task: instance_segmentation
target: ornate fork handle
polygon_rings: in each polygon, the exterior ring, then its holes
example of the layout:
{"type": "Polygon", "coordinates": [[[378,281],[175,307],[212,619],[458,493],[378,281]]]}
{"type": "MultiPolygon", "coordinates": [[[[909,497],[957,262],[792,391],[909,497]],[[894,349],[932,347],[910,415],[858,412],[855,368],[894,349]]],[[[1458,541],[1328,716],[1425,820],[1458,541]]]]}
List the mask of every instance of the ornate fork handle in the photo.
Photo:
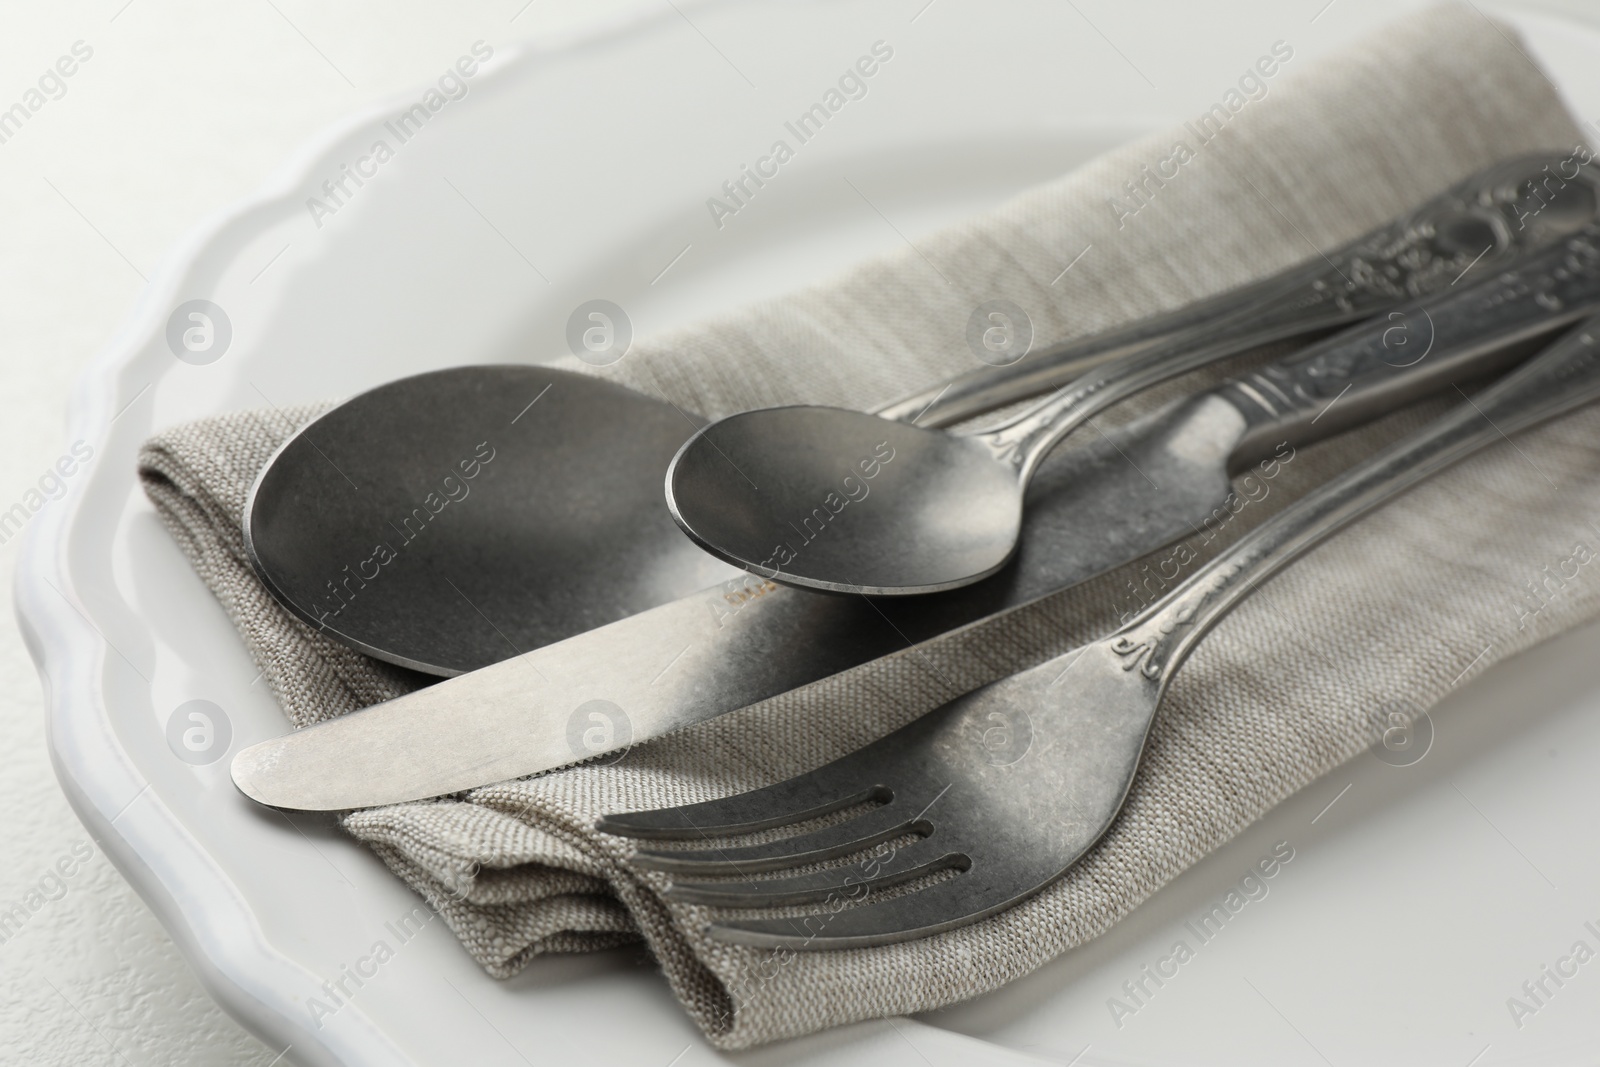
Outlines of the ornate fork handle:
{"type": "MultiPolygon", "coordinates": [[[[1263,581],[1340,528],[1488,443],[1600,398],[1600,318],[1590,319],[1528,363],[1415,435],[1325,485],[1261,525],[1199,570],[1191,580],[1104,640],[1125,666],[1164,686],[1204,633],[1263,581]]],[[[1504,299],[1485,299],[1476,321],[1483,328],[1497,315],[1511,314],[1531,292],[1549,297],[1553,290],[1570,303],[1587,298],[1592,309],[1600,295],[1600,269],[1596,265],[1596,236],[1569,240],[1576,248],[1549,267],[1548,286],[1532,285],[1518,273],[1509,274],[1496,289],[1504,299]]]]}

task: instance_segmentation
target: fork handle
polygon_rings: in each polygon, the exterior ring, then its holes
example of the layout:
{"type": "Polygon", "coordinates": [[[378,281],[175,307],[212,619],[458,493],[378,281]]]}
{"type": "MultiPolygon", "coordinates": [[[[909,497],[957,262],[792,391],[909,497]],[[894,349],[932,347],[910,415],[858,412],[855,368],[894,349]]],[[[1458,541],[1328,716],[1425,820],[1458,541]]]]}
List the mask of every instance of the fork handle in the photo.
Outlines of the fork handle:
{"type": "MultiPolygon", "coordinates": [[[[1164,687],[1205,632],[1263,581],[1339,529],[1439,471],[1506,436],[1600,399],[1600,317],[1596,315],[1491,387],[1420,431],[1334,479],[1250,532],[1170,593],[1104,641],[1122,660],[1125,671],[1135,669],[1164,687]]],[[[1591,243],[1574,268],[1596,275],[1600,248],[1591,243]]]]}

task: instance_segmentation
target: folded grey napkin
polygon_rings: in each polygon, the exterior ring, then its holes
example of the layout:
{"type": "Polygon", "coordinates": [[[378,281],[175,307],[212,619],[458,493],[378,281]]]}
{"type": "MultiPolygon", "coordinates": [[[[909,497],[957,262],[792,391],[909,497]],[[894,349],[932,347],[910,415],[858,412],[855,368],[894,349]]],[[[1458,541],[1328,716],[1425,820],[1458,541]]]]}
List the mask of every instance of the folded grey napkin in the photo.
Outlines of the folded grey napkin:
{"type": "MultiPolygon", "coordinates": [[[[627,868],[631,844],[593,831],[598,814],[710,799],[791,777],[873,740],[955,695],[1102,635],[1133,605],[1138,563],[888,665],[871,665],[633,749],[625,758],[479,789],[463,796],[350,813],[343,824],[431,903],[490,974],[509,977],[539,953],[585,951],[643,938],[685,1007],[717,1046],[739,1048],[861,1019],[927,1010],[990,991],[1103,932],[1146,897],[1293,792],[1373,744],[1393,719],[1420,714],[1454,685],[1540,639],[1600,615],[1600,588],[1579,580],[1543,590],[1532,613],[1526,587],[1600,536],[1589,515],[1600,494],[1600,411],[1584,411],[1485,452],[1346,530],[1267,585],[1208,636],[1173,685],[1124,811],[1106,838],[1063,879],[1031,900],[978,924],[912,943],[852,951],[777,953],[722,944],[703,935],[708,909],[665,903],[662,878],[627,868]]],[[[1495,160],[1524,151],[1571,149],[1580,137],[1556,95],[1507,30],[1468,7],[1450,6],[1407,17],[1323,64],[1302,64],[1287,44],[1273,48],[1273,73],[1222,97],[1206,123],[1181,125],[1123,148],[981,216],[815,287],[640,344],[623,362],[603,369],[567,362],[712,417],[759,405],[804,402],[870,406],[976,365],[964,329],[978,303],[1004,297],[1029,312],[1040,348],[1219,291],[1348,240],[1495,160]]],[[[406,692],[424,680],[335,645],[279,608],[250,571],[240,535],[245,492],[274,449],[318,409],[230,414],[165,430],[143,448],[140,477],[168,527],[231,616],[296,728],[406,692]]],[[[1443,409],[1437,402],[1299,453],[1214,544],[1192,546],[1203,557],[1311,486],[1443,409]]],[[[1100,422],[1115,423],[1219,376],[1218,369],[1157,389],[1100,422]]]]}

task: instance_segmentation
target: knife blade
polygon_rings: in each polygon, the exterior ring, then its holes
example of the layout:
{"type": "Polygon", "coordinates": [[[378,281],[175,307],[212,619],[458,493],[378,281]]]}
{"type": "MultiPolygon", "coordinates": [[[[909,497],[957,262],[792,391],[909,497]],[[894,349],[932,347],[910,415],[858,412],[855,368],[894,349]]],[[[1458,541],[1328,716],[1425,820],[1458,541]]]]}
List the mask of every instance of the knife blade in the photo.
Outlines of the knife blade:
{"type": "Polygon", "coordinates": [[[1575,299],[1562,280],[1597,269],[1599,231],[1588,228],[1509,273],[1401,308],[1380,322],[1363,324],[1046,461],[1030,490],[1018,553],[1003,571],[980,583],[946,593],[910,598],[839,596],[777,586],[751,575],[343,717],[245,748],[232,761],[236,786],[261,804],[293,810],[344,810],[434,797],[561,767],[728,713],[880,658],[914,654],[919,644],[1008,612],[1161,548],[1230,512],[1230,474],[1394,410],[1457,380],[1506,368],[1532,351],[1534,342],[1595,309],[1600,299],[1575,299]],[[1473,312],[1487,301],[1518,304],[1494,333],[1481,329],[1473,312]]]}

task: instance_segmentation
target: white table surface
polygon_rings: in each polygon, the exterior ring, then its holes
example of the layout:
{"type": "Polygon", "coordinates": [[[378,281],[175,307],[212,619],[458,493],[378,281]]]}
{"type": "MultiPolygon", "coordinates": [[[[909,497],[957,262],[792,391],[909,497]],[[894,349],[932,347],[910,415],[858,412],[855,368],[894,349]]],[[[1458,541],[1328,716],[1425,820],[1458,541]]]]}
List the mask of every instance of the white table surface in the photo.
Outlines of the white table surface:
{"type": "MultiPolygon", "coordinates": [[[[62,439],[62,413],[72,380],[122,319],[157,262],[189,226],[243,196],[300,143],[361,105],[427,80],[475,39],[498,44],[553,33],[639,6],[639,0],[389,0],[346,0],[335,6],[300,0],[96,0],[67,4],[30,0],[7,5],[0,32],[0,108],[8,107],[79,40],[94,50],[59,98],[50,100],[0,148],[0,508],[21,497],[71,444],[62,439]]],[[[273,1064],[277,1054],[243,1031],[209,1000],[148,910],[88,838],[60,792],[48,762],[38,678],[9,612],[0,629],[0,813],[0,910],[41,886],[51,898],[0,944],[0,1064],[273,1064]],[[58,881],[48,875],[65,858],[71,875],[58,881]]],[[[1151,125],[1179,117],[1232,70],[1228,40],[1271,39],[1292,22],[1297,46],[1315,55],[1415,4],[1390,0],[1236,0],[1195,5],[1177,0],[1077,0],[1086,35],[1102,35],[1108,73],[1136,56],[1139,67],[1162,73],[1151,125]]],[[[1546,0],[1533,6],[1600,23],[1596,0],[1546,0]]],[[[0,581],[9,600],[17,539],[0,545],[0,581]]]]}

